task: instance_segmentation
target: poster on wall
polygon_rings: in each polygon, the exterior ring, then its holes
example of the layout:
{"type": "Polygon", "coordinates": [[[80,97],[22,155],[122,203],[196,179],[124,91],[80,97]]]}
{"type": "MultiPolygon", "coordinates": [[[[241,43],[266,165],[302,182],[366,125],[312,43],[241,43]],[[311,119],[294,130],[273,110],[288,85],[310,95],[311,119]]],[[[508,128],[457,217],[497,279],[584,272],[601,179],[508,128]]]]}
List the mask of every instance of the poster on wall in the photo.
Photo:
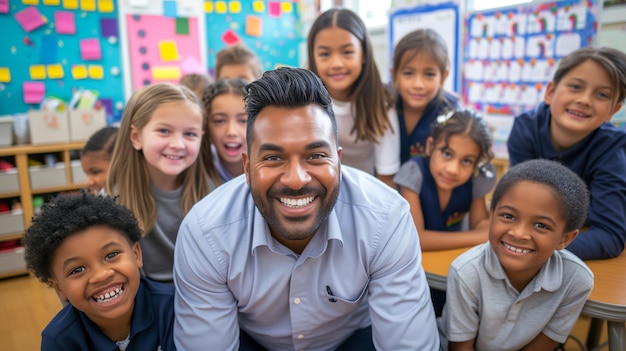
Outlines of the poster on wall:
{"type": "Polygon", "coordinates": [[[199,31],[199,26],[197,18],[179,17],[166,17],[162,15],[148,15],[130,14],[125,17],[128,35],[128,51],[130,59],[130,66],[132,85],[133,90],[150,84],[167,82],[177,84],[183,75],[191,73],[207,73],[201,63],[199,31]]]}
{"type": "Polygon", "coordinates": [[[304,41],[299,11],[299,0],[281,1],[269,1],[265,0],[241,1],[233,1],[204,1],[205,11],[207,58],[209,72],[213,73],[217,52],[229,45],[242,44],[254,51],[261,61],[264,70],[268,70],[283,66],[289,66],[296,67],[300,66],[299,56],[300,46],[304,41]]]}
{"type": "Polygon", "coordinates": [[[471,13],[466,17],[463,62],[462,95],[465,103],[485,112],[513,116],[533,107],[542,101],[546,86],[551,79],[561,59],[576,49],[594,44],[598,25],[599,4],[597,0],[567,0],[562,1],[525,5],[510,9],[471,13]]]}
{"type": "Polygon", "coordinates": [[[458,64],[456,59],[458,56],[459,34],[459,5],[454,2],[446,2],[448,3],[430,4],[424,4],[409,8],[400,8],[391,12],[389,23],[389,42],[390,44],[389,61],[392,65],[393,52],[396,44],[408,33],[421,28],[429,28],[435,30],[446,41],[448,53],[451,61],[448,78],[445,80],[444,89],[451,92],[458,92],[458,64]]]}
{"type": "Polygon", "coordinates": [[[77,90],[95,92],[98,98],[97,107],[106,109],[107,123],[111,124],[119,119],[124,102],[116,0],[101,0],[97,2],[45,1],[5,1],[0,14],[0,27],[4,35],[0,41],[0,115],[22,114],[32,109],[39,109],[43,100],[51,97],[68,105],[77,90]]]}

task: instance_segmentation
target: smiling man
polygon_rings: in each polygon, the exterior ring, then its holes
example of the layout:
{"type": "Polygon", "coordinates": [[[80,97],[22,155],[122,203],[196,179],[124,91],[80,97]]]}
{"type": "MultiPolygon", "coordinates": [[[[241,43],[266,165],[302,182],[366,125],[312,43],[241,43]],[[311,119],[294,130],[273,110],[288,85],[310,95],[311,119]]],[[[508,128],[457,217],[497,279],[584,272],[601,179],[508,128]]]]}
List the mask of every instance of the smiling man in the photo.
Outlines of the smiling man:
{"type": "Polygon", "coordinates": [[[329,95],[318,77],[306,69],[281,68],[267,73],[247,87],[246,110],[248,115],[247,138],[248,151],[242,155],[245,174],[221,186],[198,203],[189,213],[181,225],[175,250],[174,279],[176,288],[175,307],[175,342],[179,350],[213,349],[218,350],[435,350],[440,347],[436,325],[421,259],[418,237],[407,204],[398,193],[370,175],[340,164],[341,149],[337,143],[337,129],[329,95]]]}

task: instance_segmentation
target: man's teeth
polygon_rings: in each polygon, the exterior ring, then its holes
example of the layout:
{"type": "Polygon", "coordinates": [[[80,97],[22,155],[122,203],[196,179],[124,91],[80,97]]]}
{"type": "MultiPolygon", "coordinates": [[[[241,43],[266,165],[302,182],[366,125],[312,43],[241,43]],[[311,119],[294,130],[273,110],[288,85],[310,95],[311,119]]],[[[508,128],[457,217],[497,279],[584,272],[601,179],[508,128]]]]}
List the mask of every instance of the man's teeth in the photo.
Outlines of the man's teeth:
{"type": "Polygon", "coordinates": [[[526,249],[522,249],[514,247],[505,243],[503,243],[503,246],[509,250],[514,252],[517,253],[524,254],[532,252],[533,250],[526,249]]]}
{"type": "Polygon", "coordinates": [[[305,206],[309,204],[314,200],[314,195],[309,197],[298,199],[293,199],[281,197],[280,200],[283,205],[294,208],[297,208],[305,206]]]}
{"type": "Polygon", "coordinates": [[[106,293],[102,295],[94,297],[97,303],[98,302],[107,302],[112,300],[118,297],[123,291],[123,287],[119,287],[111,291],[106,293]]]}

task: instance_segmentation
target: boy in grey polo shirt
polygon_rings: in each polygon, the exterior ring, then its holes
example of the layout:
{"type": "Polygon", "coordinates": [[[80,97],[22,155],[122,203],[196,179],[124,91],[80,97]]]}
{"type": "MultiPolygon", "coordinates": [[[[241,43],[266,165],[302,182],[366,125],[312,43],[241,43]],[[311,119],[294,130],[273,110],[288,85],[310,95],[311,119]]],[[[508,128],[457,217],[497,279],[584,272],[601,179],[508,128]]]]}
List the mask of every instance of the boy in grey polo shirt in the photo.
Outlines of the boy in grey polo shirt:
{"type": "Polygon", "coordinates": [[[549,160],[530,160],[512,167],[501,179],[493,194],[490,212],[489,242],[475,247],[458,257],[451,265],[447,281],[447,301],[438,323],[443,350],[475,349],[480,350],[552,350],[560,343],[565,342],[593,286],[593,274],[583,262],[564,248],[575,238],[587,217],[588,193],[584,182],[566,167],[549,160]]]}

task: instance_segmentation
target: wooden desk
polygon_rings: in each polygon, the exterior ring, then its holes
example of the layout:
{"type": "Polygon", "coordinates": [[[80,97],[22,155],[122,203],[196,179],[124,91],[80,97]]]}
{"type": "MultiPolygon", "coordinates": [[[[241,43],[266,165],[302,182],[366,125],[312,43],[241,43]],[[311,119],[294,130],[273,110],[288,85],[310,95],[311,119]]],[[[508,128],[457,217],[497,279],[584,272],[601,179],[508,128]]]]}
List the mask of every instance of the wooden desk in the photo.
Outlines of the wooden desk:
{"type": "MultiPolygon", "coordinates": [[[[607,320],[608,333],[609,351],[626,351],[626,333],[625,329],[626,321],[626,250],[619,257],[610,259],[585,261],[594,274],[594,287],[582,310],[582,314],[597,320],[607,320]]],[[[429,285],[436,289],[445,290],[447,273],[450,265],[455,258],[468,249],[466,248],[450,250],[423,252],[423,265],[429,285]]],[[[593,333],[597,333],[597,327],[590,331],[589,338],[594,339],[590,346],[596,346],[597,338],[593,333]]]]}

